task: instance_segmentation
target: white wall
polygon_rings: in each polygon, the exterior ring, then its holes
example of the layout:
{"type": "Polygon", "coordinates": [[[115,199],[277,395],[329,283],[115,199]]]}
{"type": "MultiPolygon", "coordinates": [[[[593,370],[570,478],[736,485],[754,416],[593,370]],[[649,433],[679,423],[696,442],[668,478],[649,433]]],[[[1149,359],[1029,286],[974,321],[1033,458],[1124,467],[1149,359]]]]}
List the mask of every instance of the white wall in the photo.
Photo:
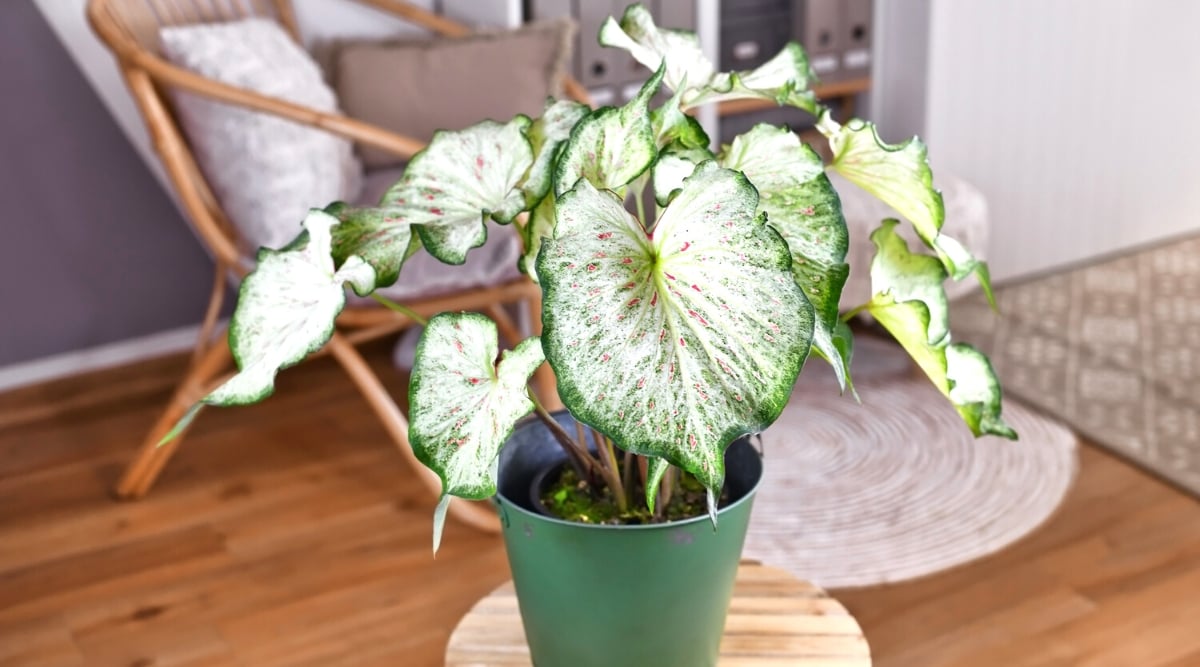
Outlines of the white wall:
{"type": "Polygon", "coordinates": [[[933,166],[959,173],[982,188],[989,198],[992,220],[991,264],[996,278],[1010,278],[1200,228],[1200,57],[1197,53],[1200,2],[1186,0],[932,0],[926,129],[933,166]]]}
{"type": "Polygon", "coordinates": [[[930,0],[876,0],[874,8],[876,25],[873,44],[873,85],[870,94],[870,119],[876,123],[882,136],[888,141],[896,143],[915,135],[924,136],[925,132],[930,16],[930,0]]]}

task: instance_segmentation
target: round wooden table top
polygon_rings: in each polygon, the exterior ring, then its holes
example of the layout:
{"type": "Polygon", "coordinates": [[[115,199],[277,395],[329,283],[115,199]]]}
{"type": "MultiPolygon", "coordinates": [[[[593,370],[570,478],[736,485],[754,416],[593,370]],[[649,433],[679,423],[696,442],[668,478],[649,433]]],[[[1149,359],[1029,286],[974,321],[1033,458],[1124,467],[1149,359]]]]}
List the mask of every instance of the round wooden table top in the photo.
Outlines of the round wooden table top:
{"type": "MultiPolygon", "coordinates": [[[[739,568],[721,647],[720,667],[762,667],[787,665],[791,667],[871,667],[868,644],[857,622],[839,602],[815,585],[799,580],[782,570],[745,561],[739,568]]],[[[479,601],[464,617],[452,633],[446,653],[446,667],[532,667],[512,582],[507,582],[479,601]]]]}

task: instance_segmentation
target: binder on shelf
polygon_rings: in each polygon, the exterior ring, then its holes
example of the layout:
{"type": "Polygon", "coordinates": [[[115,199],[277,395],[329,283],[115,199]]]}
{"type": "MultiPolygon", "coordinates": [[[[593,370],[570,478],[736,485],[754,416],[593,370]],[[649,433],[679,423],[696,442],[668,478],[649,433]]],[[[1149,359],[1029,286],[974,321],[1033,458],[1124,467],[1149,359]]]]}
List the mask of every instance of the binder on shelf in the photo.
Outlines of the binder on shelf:
{"type": "Polygon", "coordinates": [[[868,75],[871,67],[871,59],[873,35],[873,0],[845,0],[843,7],[844,13],[842,19],[842,75],[846,78],[853,78],[868,75]]]}
{"type": "Polygon", "coordinates": [[[810,66],[819,78],[826,81],[842,78],[842,52],[844,48],[844,40],[842,14],[844,0],[804,0],[794,5],[794,32],[809,54],[810,66]]]}

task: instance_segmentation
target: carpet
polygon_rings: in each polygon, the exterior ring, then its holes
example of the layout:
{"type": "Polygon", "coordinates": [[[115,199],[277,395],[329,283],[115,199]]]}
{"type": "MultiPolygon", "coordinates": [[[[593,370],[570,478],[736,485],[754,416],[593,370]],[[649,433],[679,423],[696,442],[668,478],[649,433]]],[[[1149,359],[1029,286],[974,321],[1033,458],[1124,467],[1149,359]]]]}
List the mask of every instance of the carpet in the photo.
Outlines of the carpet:
{"type": "Polygon", "coordinates": [[[1066,427],[1012,401],[1005,403],[1005,418],[1022,436],[1017,443],[989,436],[976,440],[944,397],[916,371],[904,352],[891,342],[859,336],[851,370],[863,404],[838,394],[831,372],[818,361],[805,371],[780,419],[763,434],[764,477],[756,498],[744,553],[828,588],[847,588],[898,582],[937,572],[991,554],[1032,532],[1054,512],[1071,486],[1077,466],[1076,438],[1066,427]]]}
{"type": "Polygon", "coordinates": [[[998,289],[996,295],[1001,315],[992,312],[980,295],[954,303],[952,329],[958,339],[974,343],[989,354],[1008,395],[1016,396],[1046,413],[1063,419],[1091,441],[1200,496],[1200,237],[1177,240],[998,289]]]}

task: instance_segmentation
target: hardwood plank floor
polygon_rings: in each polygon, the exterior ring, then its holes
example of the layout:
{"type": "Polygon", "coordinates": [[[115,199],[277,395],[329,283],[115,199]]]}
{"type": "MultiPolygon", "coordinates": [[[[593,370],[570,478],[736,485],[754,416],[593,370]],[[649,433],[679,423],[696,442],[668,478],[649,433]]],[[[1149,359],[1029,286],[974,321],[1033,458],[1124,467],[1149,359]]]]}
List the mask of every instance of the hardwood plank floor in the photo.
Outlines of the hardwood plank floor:
{"type": "MultiPolygon", "coordinates": [[[[0,421],[0,667],[122,667],[438,665],[451,628],[472,603],[508,576],[500,540],[451,524],[437,559],[430,555],[431,498],[424,496],[364,404],[331,360],[317,360],[282,374],[277,395],[258,407],[206,411],[148,499],[116,503],[107,492],[164,400],[163,392],[135,392],[128,399],[49,418],[0,421]]],[[[912,583],[836,593],[860,619],[880,667],[991,666],[1200,667],[1200,504],[1097,449],[1083,448],[1081,477],[1061,511],[1035,535],[991,558],[912,583]]],[[[395,390],[403,381],[387,368],[388,349],[378,346],[369,357],[395,390]]]]}

